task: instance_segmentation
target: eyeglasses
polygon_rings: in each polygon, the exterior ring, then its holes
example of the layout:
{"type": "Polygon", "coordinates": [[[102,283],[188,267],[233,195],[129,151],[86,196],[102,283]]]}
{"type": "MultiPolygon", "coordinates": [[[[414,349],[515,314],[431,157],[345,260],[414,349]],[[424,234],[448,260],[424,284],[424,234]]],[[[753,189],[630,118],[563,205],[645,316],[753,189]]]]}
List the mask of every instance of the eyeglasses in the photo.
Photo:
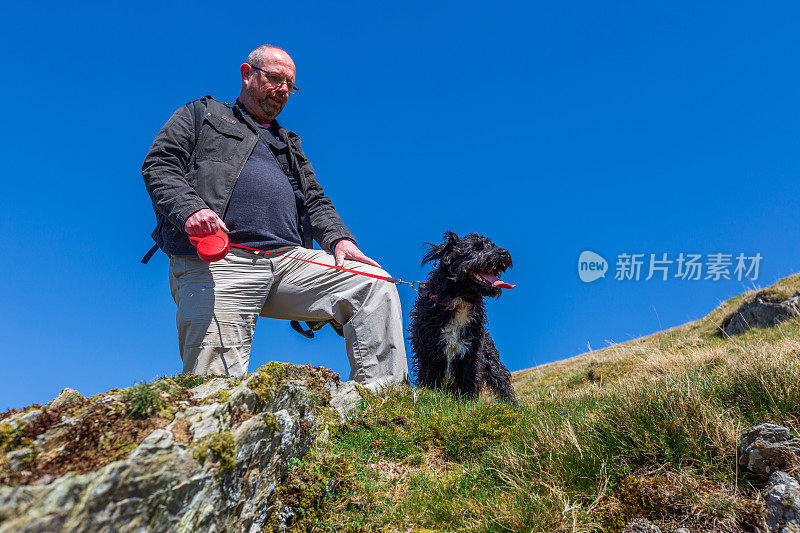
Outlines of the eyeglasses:
{"type": "Polygon", "coordinates": [[[262,69],[251,64],[249,64],[252,68],[261,72],[264,73],[267,80],[269,84],[275,87],[279,87],[285,83],[287,87],[289,94],[293,94],[300,90],[294,83],[284,78],[279,74],[262,69]]]}

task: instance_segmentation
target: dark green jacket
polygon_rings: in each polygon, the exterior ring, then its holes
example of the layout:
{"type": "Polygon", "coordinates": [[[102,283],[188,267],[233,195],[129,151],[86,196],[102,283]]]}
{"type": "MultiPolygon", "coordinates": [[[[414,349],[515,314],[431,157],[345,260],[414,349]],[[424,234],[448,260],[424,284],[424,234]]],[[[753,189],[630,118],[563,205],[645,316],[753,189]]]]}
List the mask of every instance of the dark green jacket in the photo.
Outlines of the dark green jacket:
{"type": "MultiPolygon", "coordinates": [[[[257,131],[235,106],[231,108],[210,97],[205,97],[198,102],[203,110],[199,134],[196,138],[194,104],[190,103],[177,110],[157,135],[143,163],[142,174],[156,214],[157,226],[152,235],[158,246],[169,255],[196,254],[183,228],[187,219],[198,210],[208,207],[224,218],[235,183],[259,139],[257,131]]],[[[332,203],[316,180],[314,170],[302,150],[300,137],[276,124],[279,138],[289,145],[291,171],[305,198],[314,238],[324,250],[332,252],[332,245],[342,237],[356,241],[337,213],[332,203]]]]}

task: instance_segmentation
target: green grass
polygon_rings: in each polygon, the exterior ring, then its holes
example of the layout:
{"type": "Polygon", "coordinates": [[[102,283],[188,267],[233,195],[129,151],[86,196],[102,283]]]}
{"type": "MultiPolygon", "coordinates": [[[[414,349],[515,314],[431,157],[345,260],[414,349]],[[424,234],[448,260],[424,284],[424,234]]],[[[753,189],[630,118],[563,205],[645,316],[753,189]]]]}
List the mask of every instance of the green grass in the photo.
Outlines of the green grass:
{"type": "Polygon", "coordinates": [[[219,377],[225,378],[229,378],[229,376],[221,375],[202,375],[181,373],[183,374],[172,376],[166,376],[160,379],[167,379],[172,381],[179,386],[187,389],[191,389],[219,377]]]}
{"type": "MultiPolygon", "coordinates": [[[[126,415],[132,418],[145,419],[152,417],[158,414],[174,414],[167,412],[170,405],[175,399],[188,397],[188,390],[219,377],[225,378],[234,384],[240,380],[226,376],[211,375],[179,374],[174,376],[163,376],[152,382],[140,382],[122,392],[122,400],[126,410],[126,415]]],[[[229,393],[225,390],[217,393],[213,398],[220,401],[227,401],[229,393]]]]}
{"type": "MultiPolygon", "coordinates": [[[[743,428],[765,422],[784,424],[796,432],[800,429],[800,328],[800,320],[789,321],[778,327],[754,330],[733,339],[720,335],[718,326],[754,291],[731,299],[699,321],[542,368],[517,373],[514,380],[521,403],[515,406],[490,400],[464,401],[437,392],[406,387],[368,398],[360,415],[336,433],[327,443],[318,443],[307,457],[293,467],[278,497],[298,510],[294,530],[362,531],[620,531],[631,518],[642,515],[666,527],[689,526],[694,531],[740,531],[763,521],[763,509],[748,478],[736,468],[736,447],[743,428]]],[[[800,276],[791,276],[768,290],[783,296],[790,296],[800,283],[800,276]]]]}
{"type": "Polygon", "coordinates": [[[123,393],[122,398],[127,410],[126,414],[130,417],[144,419],[152,416],[162,409],[166,407],[166,402],[160,395],[165,391],[158,384],[148,383],[140,383],[135,386],[125,390],[123,393]]]}
{"type": "MultiPolygon", "coordinates": [[[[686,519],[697,525],[714,524],[713,531],[737,531],[741,523],[751,519],[743,497],[753,490],[747,479],[738,474],[735,466],[737,438],[743,427],[767,421],[783,424],[797,430],[800,417],[799,365],[797,359],[775,354],[773,358],[758,354],[743,354],[738,360],[708,369],[691,368],[646,382],[632,382],[581,396],[537,398],[516,406],[490,401],[465,402],[434,392],[405,389],[371,398],[362,414],[326,444],[318,446],[296,469],[314,472],[320,483],[333,483],[342,488],[321,494],[308,521],[320,529],[428,528],[433,530],[528,531],[593,530],[601,527],[619,531],[626,520],[651,510],[644,503],[634,506],[619,487],[631,492],[634,481],[657,471],[686,478],[667,493],[694,486],[705,486],[703,500],[694,504],[665,498],[666,515],[653,517],[677,522],[686,519]],[[319,467],[338,457],[347,457],[347,463],[338,470],[319,467]],[[613,506],[614,498],[628,503],[613,506]]],[[[641,501],[653,501],[654,493],[641,501]]]]}

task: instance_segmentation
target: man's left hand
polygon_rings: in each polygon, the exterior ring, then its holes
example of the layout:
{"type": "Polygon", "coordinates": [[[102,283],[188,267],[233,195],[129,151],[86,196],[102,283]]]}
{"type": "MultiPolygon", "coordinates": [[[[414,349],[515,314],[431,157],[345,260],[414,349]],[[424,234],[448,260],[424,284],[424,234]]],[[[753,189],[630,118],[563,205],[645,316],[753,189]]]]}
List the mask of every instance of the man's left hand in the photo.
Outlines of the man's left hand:
{"type": "Polygon", "coordinates": [[[381,266],[376,262],[362,253],[355,243],[347,239],[341,239],[336,245],[334,251],[335,262],[336,266],[342,266],[345,259],[357,261],[381,268],[381,266]]]}

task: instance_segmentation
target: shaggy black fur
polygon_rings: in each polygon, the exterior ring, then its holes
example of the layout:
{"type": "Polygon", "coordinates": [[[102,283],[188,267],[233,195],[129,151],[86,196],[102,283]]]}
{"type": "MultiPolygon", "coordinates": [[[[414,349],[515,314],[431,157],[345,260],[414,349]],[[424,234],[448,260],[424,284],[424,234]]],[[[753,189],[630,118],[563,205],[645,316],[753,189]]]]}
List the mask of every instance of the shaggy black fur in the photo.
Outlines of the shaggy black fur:
{"type": "Polygon", "coordinates": [[[514,393],[510,381],[510,371],[500,362],[499,354],[487,329],[484,298],[498,296],[502,290],[479,277],[478,273],[487,273],[498,277],[513,264],[508,251],[495,245],[485,237],[472,233],[460,238],[455,232],[447,232],[443,243],[438,245],[428,244],[429,249],[421,264],[432,262],[437,266],[429,275],[413,307],[410,325],[413,367],[416,373],[418,385],[433,388],[440,388],[470,398],[477,398],[484,383],[505,400],[514,402],[514,393]]]}

